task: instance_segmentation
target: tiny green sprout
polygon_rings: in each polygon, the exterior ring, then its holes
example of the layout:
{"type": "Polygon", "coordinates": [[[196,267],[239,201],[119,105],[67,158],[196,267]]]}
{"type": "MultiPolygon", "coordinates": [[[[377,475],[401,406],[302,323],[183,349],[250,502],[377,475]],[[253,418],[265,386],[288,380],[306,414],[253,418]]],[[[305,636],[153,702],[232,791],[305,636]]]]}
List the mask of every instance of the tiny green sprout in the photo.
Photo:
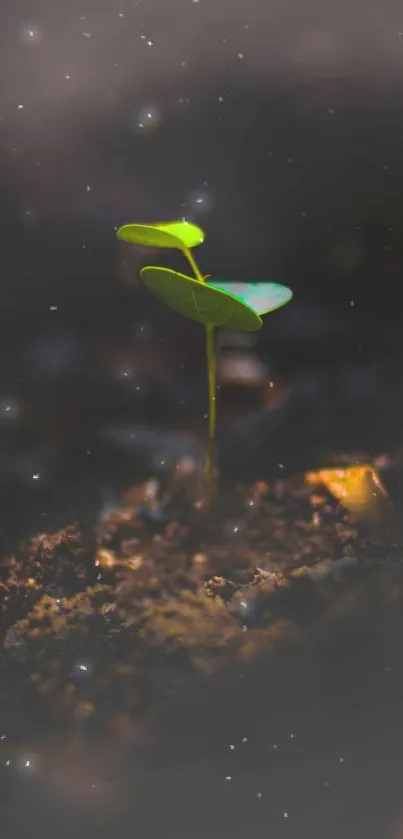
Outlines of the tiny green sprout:
{"type": "Polygon", "coordinates": [[[192,277],[164,267],[146,266],[139,273],[145,285],[166,305],[188,318],[203,324],[206,330],[207,369],[209,387],[208,442],[205,473],[208,492],[211,498],[215,484],[216,396],[216,373],[214,331],[217,327],[230,329],[234,331],[257,331],[263,325],[262,316],[288,303],[293,296],[291,289],[279,284],[262,282],[242,283],[213,280],[201,274],[191,249],[204,241],[205,234],[197,225],[185,221],[177,221],[151,224],[126,224],[118,229],[117,236],[122,241],[143,246],[180,249],[191,266],[194,276],[192,277]]]}

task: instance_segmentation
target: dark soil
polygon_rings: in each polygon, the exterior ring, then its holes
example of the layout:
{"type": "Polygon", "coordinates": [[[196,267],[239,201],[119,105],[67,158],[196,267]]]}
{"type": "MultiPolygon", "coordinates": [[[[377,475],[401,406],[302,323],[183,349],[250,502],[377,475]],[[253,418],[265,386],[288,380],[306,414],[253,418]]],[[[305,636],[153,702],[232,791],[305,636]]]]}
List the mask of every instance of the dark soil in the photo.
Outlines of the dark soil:
{"type": "Polygon", "coordinates": [[[152,481],[127,491],[120,507],[100,516],[96,529],[78,520],[54,532],[41,532],[17,544],[1,559],[2,647],[0,662],[0,706],[2,725],[16,755],[28,744],[38,753],[64,753],[72,748],[82,755],[85,744],[101,742],[113,761],[135,748],[145,761],[169,759],[171,735],[189,749],[192,714],[202,713],[213,702],[216,712],[211,724],[224,729],[233,714],[241,713],[244,692],[254,684],[263,703],[283,702],[283,688],[277,695],[276,684],[284,684],[284,664],[292,673],[291,690],[305,693],[319,661],[330,704],[337,695],[337,680],[331,665],[335,651],[342,652],[344,678],[350,679],[352,701],[360,702],[357,672],[348,671],[351,644],[362,645],[362,661],[374,653],[372,639],[378,613],[386,608],[400,613],[403,596],[403,542],[396,527],[371,533],[367,522],[355,523],[326,490],[307,487],[302,478],[236,487],[231,494],[220,494],[210,509],[202,496],[196,474],[179,475],[164,492],[152,481]]]}

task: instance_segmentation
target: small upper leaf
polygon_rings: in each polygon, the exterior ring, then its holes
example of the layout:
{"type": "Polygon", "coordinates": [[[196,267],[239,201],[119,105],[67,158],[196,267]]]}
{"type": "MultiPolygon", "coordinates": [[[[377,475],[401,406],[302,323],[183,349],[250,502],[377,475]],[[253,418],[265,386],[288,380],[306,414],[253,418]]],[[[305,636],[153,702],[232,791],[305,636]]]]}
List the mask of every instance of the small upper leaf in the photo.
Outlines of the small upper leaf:
{"type": "Polygon", "coordinates": [[[205,236],[204,231],[199,227],[189,222],[183,221],[177,221],[175,222],[170,222],[142,225],[144,224],[128,224],[124,225],[118,229],[117,236],[119,239],[129,243],[151,247],[172,248],[176,248],[181,250],[194,247],[202,243],[205,236]]]}
{"type": "Polygon", "coordinates": [[[238,282],[229,282],[209,279],[207,282],[210,287],[222,290],[236,297],[241,300],[260,315],[263,315],[283,306],[291,300],[293,296],[292,291],[287,287],[283,285],[275,283],[257,282],[248,283],[238,282]]]}
{"type": "Polygon", "coordinates": [[[262,325],[262,321],[258,314],[253,309],[238,298],[220,289],[212,287],[208,284],[163,267],[147,266],[141,270],[140,275],[145,284],[162,302],[181,314],[204,325],[227,328],[236,331],[257,331],[262,325]]]}

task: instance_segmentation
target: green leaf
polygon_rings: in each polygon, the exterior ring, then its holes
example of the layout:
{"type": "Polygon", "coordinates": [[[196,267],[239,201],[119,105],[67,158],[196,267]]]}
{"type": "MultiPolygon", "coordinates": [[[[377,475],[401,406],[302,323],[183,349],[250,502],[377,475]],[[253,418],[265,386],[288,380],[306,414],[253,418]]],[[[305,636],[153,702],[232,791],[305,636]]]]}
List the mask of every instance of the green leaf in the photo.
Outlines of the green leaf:
{"type": "Polygon", "coordinates": [[[286,286],[274,283],[258,282],[249,283],[237,282],[229,282],[218,280],[206,280],[209,286],[226,292],[241,300],[260,315],[266,314],[283,306],[291,300],[293,296],[292,291],[286,286]]]}
{"type": "Polygon", "coordinates": [[[117,237],[121,240],[129,243],[151,247],[172,248],[177,248],[181,250],[194,247],[202,243],[205,237],[204,231],[199,227],[189,222],[183,221],[173,222],[159,223],[147,225],[137,224],[126,224],[119,228],[117,232],[117,237]]]}
{"type": "Polygon", "coordinates": [[[227,328],[236,331],[257,331],[262,325],[262,320],[256,312],[238,298],[224,291],[172,270],[162,267],[147,266],[141,270],[140,275],[145,284],[162,302],[189,319],[211,326],[227,328]]]}

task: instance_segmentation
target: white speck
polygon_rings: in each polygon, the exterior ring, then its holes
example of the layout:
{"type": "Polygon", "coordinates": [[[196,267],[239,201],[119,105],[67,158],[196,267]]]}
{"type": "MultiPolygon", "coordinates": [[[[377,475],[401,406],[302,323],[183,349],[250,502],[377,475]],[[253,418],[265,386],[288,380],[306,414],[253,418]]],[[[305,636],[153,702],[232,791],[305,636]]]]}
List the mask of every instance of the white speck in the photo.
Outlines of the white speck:
{"type": "Polygon", "coordinates": [[[58,310],[58,306],[54,304],[55,305],[50,305],[49,308],[50,311],[56,311],[58,310]]]}
{"type": "Polygon", "coordinates": [[[32,480],[35,480],[36,481],[40,479],[40,473],[33,473],[32,476],[32,480]]]}
{"type": "Polygon", "coordinates": [[[246,609],[248,605],[246,601],[245,600],[241,600],[243,601],[240,601],[240,606],[245,609],[246,609]]]}
{"type": "Polygon", "coordinates": [[[82,35],[83,37],[87,39],[87,40],[91,38],[91,33],[87,32],[83,32],[82,35]]]}
{"type": "Polygon", "coordinates": [[[84,664],[80,664],[79,663],[78,668],[80,671],[87,672],[88,670],[88,666],[84,664]]]}
{"type": "Polygon", "coordinates": [[[65,74],[64,77],[67,81],[68,80],[71,78],[70,74],[65,74]]]}
{"type": "Polygon", "coordinates": [[[31,766],[31,762],[30,760],[26,760],[24,765],[25,765],[26,768],[29,768],[31,766]]]}
{"type": "Polygon", "coordinates": [[[339,761],[341,764],[344,763],[344,759],[345,761],[344,757],[340,757],[339,760],[339,761]]]}
{"type": "Polygon", "coordinates": [[[278,467],[281,469],[285,468],[284,467],[284,464],[282,463],[278,463],[278,467]]]}
{"type": "Polygon", "coordinates": [[[278,744],[273,744],[273,750],[277,750],[278,748],[278,744]]]}
{"type": "Polygon", "coordinates": [[[228,781],[232,781],[232,776],[226,776],[225,779],[225,781],[230,782],[228,781]]]}
{"type": "Polygon", "coordinates": [[[6,416],[11,419],[16,417],[19,412],[19,408],[18,404],[15,400],[11,399],[10,401],[0,401],[0,413],[6,416]]]}
{"type": "Polygon", "coordinates": [[[26,44],[36,44],[40,43],[43,39],[43,35],[41,31],[37,26],[30,24],[24,26],[21,35],[22,41],[26,44]]]}
{"type": "Polygon", "coordinates": [[[5,764],[8,768],[11,764],[11,760],[7,760],[5,763],[5,764]]]}
{"type": "Polygon", "coordinates": [[[22,104],[18,104],[17,108],[20,109],[20,110],[24,108],[24,105],[22,104]]]}
{"type": "Polygon", "coordinates": [[[235,750],[235,746],[234,744],[230,744],[229,746],[230,750],[233,750],[231,751],[235,750]]]}
{"type": "Polygon", "coordinates": [[[243,737],[245,738],[242,738],[242,743],[244,743],[248,742],[248,738],[247,737],[243,737]]]}
{"type": "Polygon", "coordinates": [[[149,40],[147,40],[147,46],[152,47],[155,45],[153,41],[149,40]]]}
{"type": "Polygon", "coordinates": [[[223,96],[219,96],[218,99],[219,102],[222,103],[224,102],[224,98],[223,96]]]}
{"type": "Polygon", "coordinates": [[[283,817],[286,819],[290,818],[289,817],[289,815],[287,811],[284,811],[283,813],[283,817]]]}
{"type": "Polygon", "coordinates": [[[86,190],[87,192],[91,192],[92,191],[92,187],[90,185],[86,185],[86,190]]]}
{"type": "Polygon", "coordinates": [[[2,741],[5,740],[7,736],[6,734],[2,734],[0,737],[1,742],[2,741]]]}
{"type": "Polygon", "coordinates": [[[262,798],[262,794],[261,792],[257,792],[256,795],[257,798],[260,799],[262,798]]]}
{"type": "Polygon", "coordinates": [[[244,58],[244,54],[243,53],[239,53],[237,54],[239,59],[242,60],[244,58]]]}

